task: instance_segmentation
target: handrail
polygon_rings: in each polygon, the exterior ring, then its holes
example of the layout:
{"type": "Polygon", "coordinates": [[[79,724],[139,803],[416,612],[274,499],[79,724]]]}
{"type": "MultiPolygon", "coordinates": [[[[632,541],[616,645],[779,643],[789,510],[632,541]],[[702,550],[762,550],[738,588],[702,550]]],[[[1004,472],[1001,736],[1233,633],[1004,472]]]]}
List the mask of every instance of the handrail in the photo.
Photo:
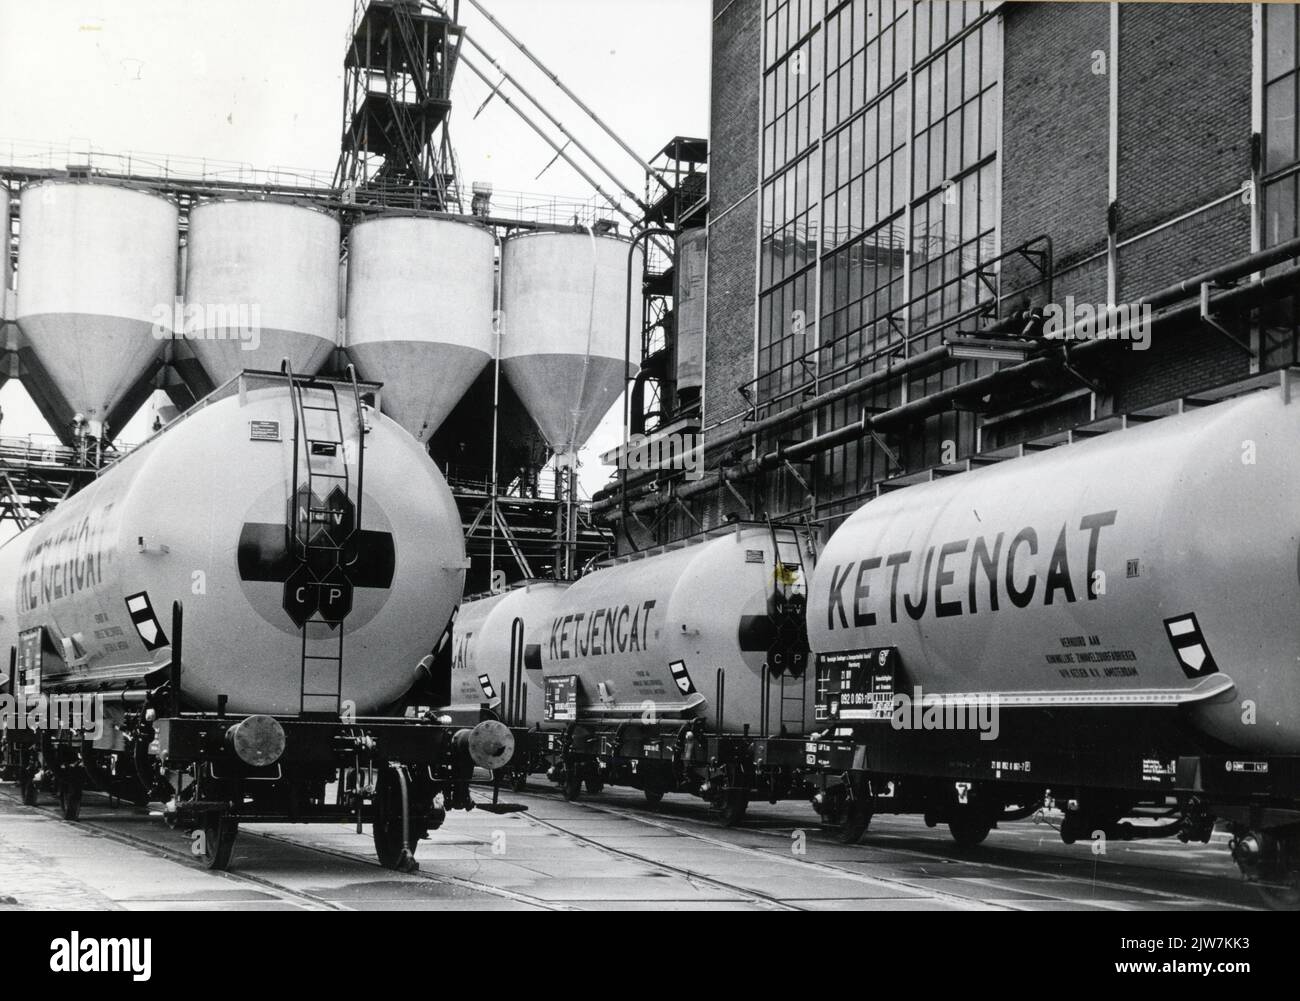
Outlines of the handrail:
{"type": "MultiPolygon", "coordinates": [[[[818,362],[828,351],[832,358],[836,348],[854,338],[865,339],[876,331],[881,324],[892,324],[899,328],[915,305],[968,279],[991,275],[996,281],[1001,275],[995,268],[1006,260],[1018,257],[1029,259],[1038,258],[1039,271],[1048,286],[1048,299],[1053,280],[1052,241],[1048,234],[1039,234],[985,261],[981,261],[960,272],[937,288],[927,290],[856,330],[831,340],[821,342],[780,367],[740,383],[736,391],[751,404],[751,415],[759,409],[801,394],[810,389],[815,390],[825,380],[836,378],[867,365],[881,357],[908,350],[912,344],[977,317],[996,316],[1001,303],[1008,297],[999,290],[979,299],[974,306],[915,332],[897,337],[827,373],[817,371],[818,362]],[[760,383],[780,377],[781,372],[797,372],[801,369],[812,374],[808,378],[761,401],[753,401],[760,383]]],[[[706,429],[711,430],[727,422],[723,421],[706,429]]],[[[743,415],[734,415],[728,420],[734,420],[743,415]]],[[[820,302],[815,305],[820,314],[820,302]]]]}
{"type": "Polygon", "coordinates": [[[365,440],[366,432],[365,421],[356,373],[354,365],[349,363],[345,369],[352,386],[356,411],[358,439],[357,454],[357,495],[355,503],[355,510],[354,531],[360,531],[362,524],[362,512],[365,440]]]}

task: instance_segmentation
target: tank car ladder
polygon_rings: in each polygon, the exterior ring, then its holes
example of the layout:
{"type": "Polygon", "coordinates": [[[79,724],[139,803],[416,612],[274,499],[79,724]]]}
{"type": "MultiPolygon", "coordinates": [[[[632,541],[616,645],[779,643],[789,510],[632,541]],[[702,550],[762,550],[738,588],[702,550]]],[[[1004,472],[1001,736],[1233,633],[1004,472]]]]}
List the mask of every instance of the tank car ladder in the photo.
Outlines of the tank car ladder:
{"type": "Polygon", "coordinates": [[[291,553],[317,592],[316,606],[301,625],[300,715],[330,715],[337,718],[341,713],[344,653],[344,618],[349,608],[328,607],[320,595],[333,593],[325,587],[334,582],[350,588],[342,578],[345,549],[361,526],[365,427],[355,371],[349,366],[358,424],[356,495],[353,501],[347,461],[347,449],[337,385],[294,376],[286,358],[281,367],[288,377],[294,417],[293,501],[288,529],[291,553]],[[344,516],[350,507],[352,515],[345,532],[330,532],[343,526],[344,516]],[[318,395],[307,397],[308,390],[315,390],[318,395]]]}
{"type": "Polygon", "coordinates": [[[774,560],[772,605],[774,618],[778,625],[778,643],[783,645],[787,630],[797,630],[803,662],[786,664],[780,674],[780,727],[785,732],[802,733],[805,728],[805,715],[807,708],[807,650],[804,615],[807,603],[807,583],[803,543],[799,529],[788,525],[776,525],[768,518],[767,523],[773,546],[774,560]]]}

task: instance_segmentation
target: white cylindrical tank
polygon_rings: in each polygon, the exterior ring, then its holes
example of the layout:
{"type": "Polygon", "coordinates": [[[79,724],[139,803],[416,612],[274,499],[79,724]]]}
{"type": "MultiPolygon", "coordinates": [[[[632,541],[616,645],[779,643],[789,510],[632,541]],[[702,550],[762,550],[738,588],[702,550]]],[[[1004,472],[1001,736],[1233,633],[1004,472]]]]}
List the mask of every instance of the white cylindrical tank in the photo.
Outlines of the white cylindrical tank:
{"type": "Polygon", "coordinates": [[[21,253],[16,312],[20,329],[57,391],[72,410],[82,412],[97,435],[107,414],[148,368],[172,333],[175,309],[178,209],[172,201],[147,192],[108,183],[57,180],[28,184],[20,195],[21,253]]]}
{"type": "Polygon", "coordinates": [[[382,409],[421,441],[426,441],[446,418],[493,355],[494,239],[490,231],[472,223],[420,217],[382,216],[361,222],[350,231],[348,256],[347,351],[362,378],[383,383],[382,409]]]}
{"type": "Polygon", "coordinates": [[[688,231],[679,238],[675,266],[674,310],[676,329],[676,378],[678,391],[701,388],[703,381],[703,355],[704,351],[707,257],[707,227],[700,227],[688,231]]]}
{"type": "MultiPolygon", "coordinates": [[[[544,677],[575,675],[579,678],[578,713],[584,719],[672,719],[702,716],[725,731],[762,730],[764,704],[768,704],[768,732],[804,732],[812,722],[814,706],[811,672],[771,675],[767,694],[762,688],[770,650],[778,640],[774,595],[777,570],[771,531],[765,526],[737,526],[723,535],[659,553],[629,559],[591,573],[570,585],[539,623],[530,626],[528,658],[544,677]],[[782,685],[791,699],[797,689],[807,695],[801,719],[782,719],[782,685]]],[[[801,589],[796,570],[784,579],[801,589]]]]}
{"type": "MultiPolygon", "coordinates": [[[[331,553],[318,550],[308,572],[288,540],[293,484],[293,409],[284,380],[247,378],[247,393],[234,393],[192,409],[0,550],[0,652],[17,645],[19,632],[44,627],[54,654],[46,653],[46,689],[113,691],[142,685],[147,675],[170,662],[171,604],[184,603],[182,691],[188,707],[211,711],[223,694],[233,714],[323,711],[321,703],[303,702],[303,619],[324,600],[342,617],[342,626],[307,620],[308,655],[344,655],[341,692],[334,662],[311,662],[307,671],[308,692],[335,692],[361,716],[382,711],[402,696],[416,679],[416,668],[446,627],[463,587],[464,546],[455,501],[437,468],[410,435],[384,416],[371,412],[364,442],[364,488],[358,525],[355,505],[359,432],[349,393],[340,393],[348,482],[315,480],[316,508],[335,512],[334,520],[317,517],[344,547],[330,566],[331,553]],[[329,498],[341,486],[352,504],[329,498]]],[[[331,393],[308,389],[306,404],[325,405],[331,393]]],[[[305,487],[306,475],[300,454],[299,485],[305,487]]]]}
{"type": "Polygon", "coordinates": [[[245,199],[226,199],[204,202],[191,209],[187,257],[184,335],[210,378],[219,385],[244,369],[279,370],[282,359],[288,358],[295,374],[315,374],[326,361],[337,340],[338,318],[340,226],[335,216],[316,208],[297,204],[245,199]]]}
{"type": "Polygon", "coordinates": [[[905,694],[998,696],[1002,706],[1184,707],[1205,731],[1234,747],[1292,752],[1300,749],[1300,580],[1298,576],[1300,469],[1300,406],[1270,390],[1012,461],[888,493],[859,509],[831,538],[812,577],[808,621],[810,643],[817,654],[896,647],[905,694]]]}
{"type": "Polygon", "coordinates": [[[563,456],[576,453],[622,393],[626,379],[635,374],[639,345],[640,316],[638,291],[644,267],[644,253],[638,246],[632,254],[632,300],[628,295],[629,242],[616,237],[574,233],[535,232],[516,235],[503,242],[501,367],[553,451],[563,456]],[[633,340],[630,365],[625,365],[627,325],[630,319],[633,340]]]}
{"type": "Polygon", "coordinates": [[[535,666],[528,668],[525,656],[527,638],[531,628],[548,617],[559,604],[569,583],[540,580],[529,582],[509,591],[466,602],[460,608],[453,630],[452,710],[467,711],[487,703],[512,725],[532,725],[543,719],[543,692],[542,673],[535,666]]]}

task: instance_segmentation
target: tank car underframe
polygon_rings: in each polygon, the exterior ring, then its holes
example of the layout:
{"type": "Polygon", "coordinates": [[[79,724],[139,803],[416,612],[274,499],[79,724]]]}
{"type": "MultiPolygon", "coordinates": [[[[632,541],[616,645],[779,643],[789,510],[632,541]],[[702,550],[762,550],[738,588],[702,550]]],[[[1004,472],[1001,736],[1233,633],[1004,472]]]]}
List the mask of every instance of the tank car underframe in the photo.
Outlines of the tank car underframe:
{"type": "Polygon", "coordinates": [[[192,852],[210,868],[227,869],[240,823],[339,823],[371,824],[376,851],[384,866],[409,872],[419,867],[413,858],[418,841],[443,824],[447,809],[475,809],[469,790],[475,764],[468,742],[473,730],[416,719],[368,717],[347,722],[271,716],[284,740],[274,763],[259,766],[246,763],[232,745],[231,733],[242,721],[240,717],[189,713],[150,720],[144,710],[126,714],[125,743],[120,749],[98,750],[78,732],[46,730],[5,730],[2,777],[18,782],[24,804],[36,805],[40,790],[56,794],[66,820],[77,820],[82,789],[96,789],[137,803],[162,802],[167,825],[190,832],[192,852]],[[326,801],[329,785],[336,787],[332,801],[326,801]]]}
{"type": "Polygon", "coordinates": [[[887,721],[854,724],[850,736],[808,742],[813,802],[823,817],[841,822],[851,803],[862,802],[867,824],[874,813],[922,814],[930,827],[946,822],[959,844],[978,844],[998,822],[1031,815],[1042,805],[1055,805],[1064,812],[1059,834],[1067,844],[1080,840],[1176,837],[1183,841],[1208,842],[1217,820],[1231,832],[1233,857],[1248,880],[1280,886],[1294,894],[1300,883],[1300,756],[1260,754],[1206,746],[1206,741],[1188,730],[1177,710],[1092,710],[1004,711],[999,739],[982,741],[975,731],[897,730],[887,721]],[[1161,824],[1134,824],[1125,820],[1139,814],[1164,820],[1161,824]]]}
{"type": "Polygon", "coordinates": [[[593,794],[606,784],[641,789],[651,803],[657,803],[665,793],[680,792],[707,799],[728,826],[741,822],[750,801],[806,800],[809,796],[806,739],[798,737],[755,737],[745,733],[708,734],[704,719],[651,724],[626,722],[614,724],[573,723],[562,729],[538,729],[528,732],[528,741],[519,745],[520,770],[543,771],[561,787],[567,798],[577,798],[584,787],[593,794]]]}

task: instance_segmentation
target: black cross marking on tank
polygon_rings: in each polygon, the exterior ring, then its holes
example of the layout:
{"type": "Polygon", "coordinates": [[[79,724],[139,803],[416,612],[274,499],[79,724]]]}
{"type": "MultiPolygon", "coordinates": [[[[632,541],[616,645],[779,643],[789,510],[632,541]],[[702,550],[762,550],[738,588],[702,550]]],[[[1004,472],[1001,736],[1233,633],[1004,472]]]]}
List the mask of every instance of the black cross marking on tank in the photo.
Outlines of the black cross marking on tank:
{"type": "Polygon", "coordinates": [[[742,615],[737,638],[740,649],[745,652],[764,653],[770,674],[778,678],[788,671],[795,678],[801,677],[806,665],[808,645],[802,621],[802,603],[790,607],[770,608],[767,615],[742,615]]]}
{"type": "Polygon", "coordinates": [[[290,501],[287,523],[247,523],[242,526],[237,553],[238,570],[241,581],[282,583],[284,587],[284,609],[299,627],[318,612],[333,629],[351,610],[354,587],[388,589],[392,583],[395,567],[395,551],[392,533],[355,529],[355,506],[337,487],[323,504],[312,504],[316,512],[330,512],[331,518],[309,520],[323,527],[311,530],[313,545],[308,548],[306,562],[298,554],[302,546],[292,537],[299,511],[295,509],[299,498],[290,501]]]}

